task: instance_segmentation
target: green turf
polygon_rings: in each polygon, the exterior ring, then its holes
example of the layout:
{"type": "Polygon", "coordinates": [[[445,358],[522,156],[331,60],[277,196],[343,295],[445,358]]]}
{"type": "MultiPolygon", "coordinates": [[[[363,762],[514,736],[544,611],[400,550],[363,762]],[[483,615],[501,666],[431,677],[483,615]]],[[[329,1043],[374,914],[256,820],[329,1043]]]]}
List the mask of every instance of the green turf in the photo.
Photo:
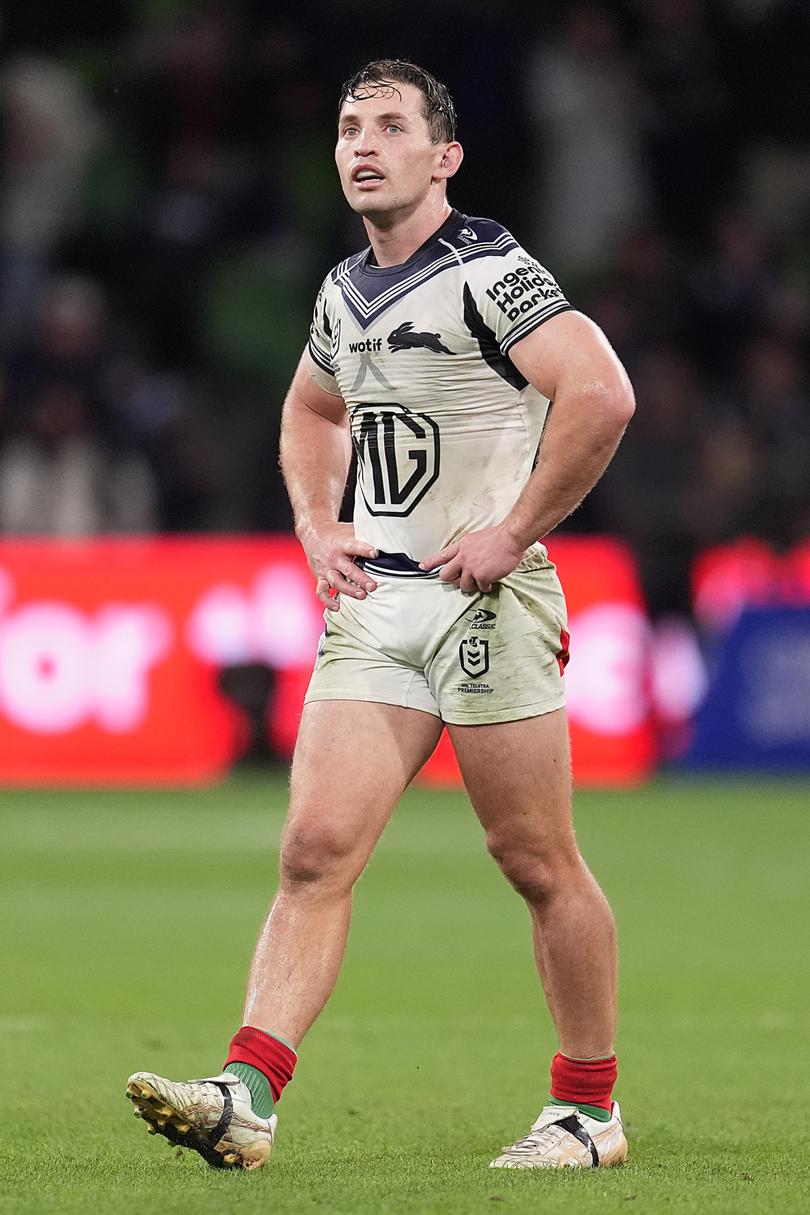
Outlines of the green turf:
{"type": "Polygon", "coordinates": [[[297,1078],[282,1101],[279,1143],[270,1167],[260,1174],[222,1174],[146,1135],[123,1096],[126,1074],[144,1067],[182,1077],[217,1069],[239,1016],[244,975],[260,917],[273,887],[285,788],[280,780],[243,779],[205,793],[0,793],[0,885],[3,921],[0,999],[0,1212],[118,1213],[138,1209],[158,1213],[391,1212],[658,1212],[803,1212],[810,1209],[810,998],[807,858],[810,853],[810,785],[797,783],[662,782],[629,794],[581,794],[576,807],[580,840],[617,913],[622,951],[621,1096],[633,1156],[626,1169],[578,1174],[489,1172],[493,1150],[526,1130],[544,1100],[553,1036],[534,980],[525,911],[485,856],[480,832],[460,795],[414,791],[405,799],[360,887],[347,964],[333,1000],[303,1046],[297,1078]]]}

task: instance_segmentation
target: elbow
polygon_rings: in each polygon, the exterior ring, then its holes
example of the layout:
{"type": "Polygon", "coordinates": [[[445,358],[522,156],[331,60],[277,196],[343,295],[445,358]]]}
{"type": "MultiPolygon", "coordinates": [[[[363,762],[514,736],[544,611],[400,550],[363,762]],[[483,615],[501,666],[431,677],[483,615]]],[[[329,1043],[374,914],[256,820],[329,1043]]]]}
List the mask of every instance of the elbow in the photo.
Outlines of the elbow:
{"type": "Polygon", "coordinates": [[[603,405],[606,413],[619,432],[623,432],[635,413],[635,398],[632,387],[628,381],[607,392],[603,399],[603,405]]]}
{"type": "Polygon", "coordinates": [[[604,381],[593,382],[583,388],[582,395],[587,402],[587,408],[592,416],[599,419],[605,432],[615,433],[620,436],[630,421],[635,411],[635,398],[629,380],[622,378],[611,381],[604,381]]]}
{"type": "Polygon", "coordinates": [[[619,411],[624,427],[631,421],[636,409],[636,405],[634,393],[632,387],[628,384],[626,390],[622,396],[619,407],[619,411]]]}

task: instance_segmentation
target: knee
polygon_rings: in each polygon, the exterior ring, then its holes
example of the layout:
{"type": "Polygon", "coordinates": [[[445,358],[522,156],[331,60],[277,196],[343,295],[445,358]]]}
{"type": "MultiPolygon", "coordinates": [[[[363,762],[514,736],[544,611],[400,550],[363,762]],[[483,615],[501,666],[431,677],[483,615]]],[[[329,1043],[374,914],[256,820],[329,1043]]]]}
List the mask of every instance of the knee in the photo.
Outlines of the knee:
{"type": "Polygon", "coordinates": [[[351,887],[359,874],[362,865],[357,862],[356,841],[349,839],[345,833],[328,824],[306,824],[287,828],[283,837],[280,862],[281,883],[286,887],[341,886],[351,887]]]}
{"type": "Polygon", "coordinates": [[[532,906],[546,902],[575,879],[582,865],[581,859],[574,844],[547,848],[491,833],[487,837],[487,845],[490,853],[513,888],[532,906]]]}

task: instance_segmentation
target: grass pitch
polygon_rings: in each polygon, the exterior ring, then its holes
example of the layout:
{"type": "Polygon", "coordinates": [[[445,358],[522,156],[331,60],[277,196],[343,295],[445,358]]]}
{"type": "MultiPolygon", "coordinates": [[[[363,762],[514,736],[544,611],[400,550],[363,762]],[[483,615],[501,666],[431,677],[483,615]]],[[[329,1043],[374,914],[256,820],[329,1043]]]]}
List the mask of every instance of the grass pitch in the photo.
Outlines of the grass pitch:
{"type": "Polygon", "coordinates": [[[533,974],[527,914],[485,855],[480,831],[461,794],[412,791],[404,800],[360,886],[346,967],[332,1002],[304,1044],[296,1078],[281,1102],[279,1139],[271,1166],[259,1174],[223,1174],[147,1135],[123,1095],[127,1074],[144,1067],[181,1078],[217,1070],[239,1017],[244,979],[255,934],[274,887],[277,841],[286,800],[282,779],[242,779],[203,793],[0,793],[0,889],[2,900],[0,1211],[78,1213],[349,1213],[600,1212],[805,1212],[810,1209],[810,1013],[808,859],[810,852],[810,783],[661,782],[628,794],[579,794],[576,819],[582,848],[615,907],[621,942],[620,1088],[632,1158],[625,1169],[559,1174],[489,1171],[494,1151],[528,1129],[545,1098],[553,1035],[533,974]]]}

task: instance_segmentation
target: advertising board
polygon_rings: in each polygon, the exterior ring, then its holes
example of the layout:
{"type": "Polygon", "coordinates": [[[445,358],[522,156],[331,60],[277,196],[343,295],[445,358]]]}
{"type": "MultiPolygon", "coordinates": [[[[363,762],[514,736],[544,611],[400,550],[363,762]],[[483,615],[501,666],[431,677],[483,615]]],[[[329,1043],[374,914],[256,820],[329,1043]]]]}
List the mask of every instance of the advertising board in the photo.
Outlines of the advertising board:
{"type": "MultiPolygon", "coordinates": [[[[223,690],[222,670],[262,666],[272,675],[265,731],[272,752],[282,759],[291,755],[303,698],[322,627],[322,611],[313,593],[313,580],[294,537],[120,538],[70,542],[0,541],[0,785],[95,785],[204,784],[221,778],[245,750],[245,714],[223,690]]],[[[560,538],[551,553],[561,567],[569,603],[572,658],[566,672],[576,779],[584,782],[613,784],[642,779],[654,761],[647,689],[647,628],[632,560],[622,546],[608,539],[560,538]]],[[[445,740],[424,773],[427,780],[458,779],[445,740]]]]}

